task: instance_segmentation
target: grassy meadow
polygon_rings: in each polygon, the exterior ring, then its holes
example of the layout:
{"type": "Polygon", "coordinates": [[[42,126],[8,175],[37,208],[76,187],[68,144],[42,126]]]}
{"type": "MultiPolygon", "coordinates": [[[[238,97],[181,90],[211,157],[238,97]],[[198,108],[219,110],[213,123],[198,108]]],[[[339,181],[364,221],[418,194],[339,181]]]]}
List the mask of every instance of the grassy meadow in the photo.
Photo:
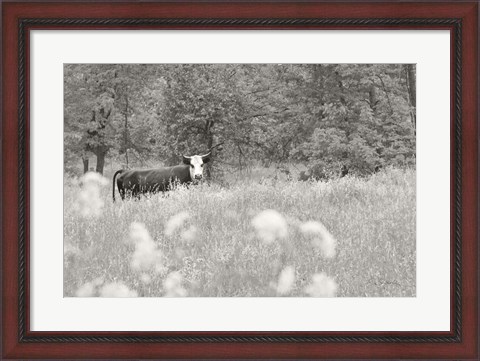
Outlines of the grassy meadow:
{"type": "Polygon", "coordinates": [[[386,169],[367,178],[346,177],[327,181],[299,182],[285,179],[265,178],[259,180],[247,177],[224,184],[204,184],[188,187],[180,187],[163,195],[159,194],[139,200],[121,201],[116,189],[116,202],[112,203],[112,180],[93,176],[82,181],[70,178],[64,179],[64,296],[142,296],[151,297],[174,296],[242,297],[288,296],[343,297],[415,297],[416,251],[416,187],[414,170],[386,169]]]}

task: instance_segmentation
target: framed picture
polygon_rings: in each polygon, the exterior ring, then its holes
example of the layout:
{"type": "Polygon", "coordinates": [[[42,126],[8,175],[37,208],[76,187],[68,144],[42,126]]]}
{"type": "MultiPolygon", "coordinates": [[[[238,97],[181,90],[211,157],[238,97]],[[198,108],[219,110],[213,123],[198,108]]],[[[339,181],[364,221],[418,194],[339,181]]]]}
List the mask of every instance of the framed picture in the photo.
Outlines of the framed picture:
{"type": "Polygon", "coordinates": [[[2,166],[2,357],[6,359],[229,358],[478,359],[478,2],[404,3],[333,2],[177,3],[79,3],[31,1],[3,3],[2,166]]]}

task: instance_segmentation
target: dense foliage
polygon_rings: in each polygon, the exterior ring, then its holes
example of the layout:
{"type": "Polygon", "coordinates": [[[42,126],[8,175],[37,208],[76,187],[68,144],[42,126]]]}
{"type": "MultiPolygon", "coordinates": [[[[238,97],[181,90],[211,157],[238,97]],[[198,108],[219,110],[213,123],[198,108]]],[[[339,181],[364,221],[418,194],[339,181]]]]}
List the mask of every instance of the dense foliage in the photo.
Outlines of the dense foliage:
{"type": "Polygon", "coordinates": [[[383,166],[406,166],[415,164],[415,66],[407,64],[262,64],[112,64],[69,64],[64,67],[64,116],[65,172],[74,172],[82,158],[85,172],[89,169],[89,157],[96,156],[96,170],[102,174],[105,162],[114,161],[126,167],[139,166],[152,161],[157,164],[178,164],[182,154],[204,153],[217,144],[224,142],[222,147],[215,148],[213,169],[220,170],[224,167],[244,168],[256,163],[264,166],[302,163],[319,174],[332,175],[347,171],[354,174],[368,174],[383,166]]]}

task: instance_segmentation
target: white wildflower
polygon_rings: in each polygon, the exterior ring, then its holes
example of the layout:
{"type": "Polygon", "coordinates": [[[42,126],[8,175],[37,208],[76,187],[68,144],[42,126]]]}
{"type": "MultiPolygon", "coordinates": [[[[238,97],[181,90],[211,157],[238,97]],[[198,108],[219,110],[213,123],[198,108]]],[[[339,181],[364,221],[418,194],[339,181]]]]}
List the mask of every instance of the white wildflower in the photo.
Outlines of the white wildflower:
{"type": "Polygon", "coordinates": [[[187,255],[187,251],[184,249],[180,247],[176,247],[174,253],[175,251],[175,255],[176,259],[181,260],[187,255]]]}
{"type": "Polygon", "coordinates": [[[286,238],[288,234],[288,230],[287,223],[285,219],[280,213],[275,210],[268,209],[261,212],[252,220],[252,224],[255,229],[258,238],[260,238],[264,243],[269,244],[273,242],[277,239],[281,240],[286,238]]]}
{"type": "Polygon", "coordinates": [[[331,258],[335,256],[336,241],[332,234],[330,233],[322,223],[315,221],[309,221],[300,225],[300,230],[304,236],[310,238],[313,246],[321,251],[324,257],[331,258]]]}
{"type": "Polygon", "coordinates": [[[115,283],[110,283],[103,286],[100,291],[100,297],[137,297],[138,295],[136,291],[132,290],[130,290],[127,286],[120,282],[121,283],[117,283],[113,282],[115,283]]]}
{"type": "Polygon", "coordinates": [[[98,173],[94,172],[88,172],[81,177],[80,182],[82,186],[77,198],[75,205],[75,207],[82,217],[86,218],[91,217],[97,217],[101,215],[104,204],[104,202],[101,196],[101,189],[108,184],[108,180],[98,173]]]}
{"type": "Polygon", "coordinates": [[[183,241],[187,242],[191,242],[195,240],[197,236],[197,227],[196,227],[192,225],[187,229],[181,233],[181,237],[183,241]]]}
{"type": "Polygon", "coordinates": [[[104,282],[104,278],[102,277],[98,277],[92,281],[93,284],[98,287],[99,286],[103,284],[104,282]]]}
{"type": "Polygon", "coordinates": [[[156,264],[154,268],[154,272],[159,275],[162,276],[166,275],[168,271],[168,267],[162,264],[156,264]]]}
{"type": "Polygon", "coordinates": [[[177,230],[181,228],[186,220],[190,217],[189,213],[185,211],[183,211],[171,217],[166,223],[164,232],[166,236],[173,236],[177,230]]]}
{"type": "Polygon", "coordinates": [[[143,223],[137,222],[132,222],[129,229],[129,242],[134,243],[132,244],[142,243],[144,242],[149,243],[153,242],[146,227],[143,223]]]}
{"type": "Polygon", "coordinates": [[[93,280],[90,282],[88,282],[83,285],[76,291],[75,295],[78,297],[92,297],[96,296],[97,291],[97,287],[98,287],[103,284],[105,278],[101,277],[97,277],[97,278],[93,280]]]}
{"type": "Polygon", "coordinates": [[[80,180],[82,184],[89,183],[95,183],[101,186],[105,186],[109,184],[109,181],[99,173],[90,171],[86,173],[82,176],[80,180]]]}
{"type": "Polygon", "coordinates": [[[133,222],[130,227],[130,239],[135,245],[135,251],[132,257],[131,266],[134,270],[146,270],[159,264],[161,264],[163,255],[161,251],[157,249],[157,245],[153,241],[143,223],[133,222]]]}
{"type": "Polygon", "coordinates": [[[64,254],[64,256],[73,255],[71,256],[78,255],[81,253],[81,252],[79,248],[71,243],[66,241],[64,244],[64,250],[63,248],[64,254]]]}
{"type": "Polygon", "coordinates": [[[314,274],[312,278],[312,282],[305,288],[305,292],[312,297],[335,297],[336,292],[338,287],[335,281],[322,272],[323,273],[314,274]]]}
{"type": "Polygon", "coordinates": [[[288,266],[284,268],[280,274],[277,286],[276,288],[277,294],[281,295],[285,295],[289,293],[291,290],[294,284],[295,280],[295,270],[292,266],[288,266]]]}
{"type": "Polygon", "coordinates": [[[64,263],[65,267],[70,267],[75,260],[77,256],[79,256],[81,253],[80,249],[69,242],[65,242],[64,245],[64,263]]]}
{"type": "Polygon", "coordinates": [[[165,294],[164,297],[183,297],[187,296],[187,292],[182,286],[183,278],[180,272],[176,271],[170,273],[163,282],[163,286],[165,294]]]}
{"type": "Polygon", "coordinates": [[[151,282],[151,276],[149,274],[143,273],[142,273],[140,277],[141,282],[145,284],[150,284],[151,282]]]}
{"type": "Polygon", "coordinates": [[[87,282],[78,289],[75,294],[77,298],[78,297],[91,297],[95,296],[96,287],[95,286],[92,282],[87,282]]]}

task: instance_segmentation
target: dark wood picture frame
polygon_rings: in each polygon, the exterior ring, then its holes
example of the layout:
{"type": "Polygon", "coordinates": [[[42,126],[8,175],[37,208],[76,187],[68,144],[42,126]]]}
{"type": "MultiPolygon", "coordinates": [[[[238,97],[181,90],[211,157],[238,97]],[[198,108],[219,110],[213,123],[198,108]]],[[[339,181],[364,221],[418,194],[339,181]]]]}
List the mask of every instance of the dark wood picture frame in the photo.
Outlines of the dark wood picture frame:
{"type": "Polygon", "coordinates": [[[2,76],[2,174],[1,178],[2,248],[2,352],[2,359],[75,358],[287,358],[382,358],[479,359],[478,309],[478,89],[478,1],[406,2],[375,3],[361,2],[284,2],[186,3],[118,2],[114,3],[46,2],[3,2],[2,7],[2,76]],[[449,332],[129,332],[32,332],[29,328],[30,173],[29,138],[29,30],[34,29],[146,29],[441,29],[448,29],[451,33],[451,139],[450,146],[451,170],[451,327],[449,332]]]}

